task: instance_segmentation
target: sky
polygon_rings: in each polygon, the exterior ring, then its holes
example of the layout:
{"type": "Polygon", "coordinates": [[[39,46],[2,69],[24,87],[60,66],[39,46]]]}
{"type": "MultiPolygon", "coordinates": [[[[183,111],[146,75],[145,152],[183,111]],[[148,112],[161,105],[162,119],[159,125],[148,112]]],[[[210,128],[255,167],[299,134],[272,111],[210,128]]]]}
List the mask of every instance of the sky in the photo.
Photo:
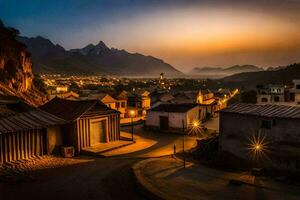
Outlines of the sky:
{"type": "Polygon", "coordinates": [[[19,29],[22,35],[32,37],[39,35],[61,45],[67,49],[80,48],[92,43],[97,44],[101,39],[110,47],[126,50],[133,53],[137,52],[147,55],[151,55],[162,59],[185,73],[195,67],[226,67],[238,64],[252,64],[265,67],[285,65],[296,62],[300,62],[300,0],[254,0],[250,1],[234,0],[25,0],[0,0],[0,17],[6,25],[19,29]]]}

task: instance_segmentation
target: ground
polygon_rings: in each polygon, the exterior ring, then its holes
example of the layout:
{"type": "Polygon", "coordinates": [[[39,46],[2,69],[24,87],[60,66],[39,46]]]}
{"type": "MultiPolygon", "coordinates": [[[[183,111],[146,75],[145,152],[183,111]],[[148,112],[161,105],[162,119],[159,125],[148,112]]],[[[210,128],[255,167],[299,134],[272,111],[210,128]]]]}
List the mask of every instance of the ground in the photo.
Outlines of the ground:
{"type": "MultiPolygon", "coordinates": [[[[48,157],[39,161],[38,159],[34,165],[29,165],[28,169],[26,168],[24,177],[20,179],[8,182],[4,180],[0,181],[0,199],[8,200],[23,199],[41,199],[46,200],[75,199],[132,199],[144,199],[136,190],[132,174],[131,167],[136,163],[146,158],[153,156],[172,154],[174,144],[177,144],[177,149],[181,150],[182,136],[174,134],[167,135],[160,133],[148,132],[142,131],[142,127],[135,127],[135,134],[134,139],[145,143],[144,147],[129,146],[124,149],[115,150],[105,158],[101,158],[82,156],[71,159],[66,159],[58,157],[48,157]],[[123,154],[120,156],[115,156],[119,153],[123,154]],[[32,170],[30,166],[35,166],[32,170]]],[[[195,138],[190,137],[186,137],[186,148],[192,148],[195,144],[195,138]]],[[[135,145],[142,145],[138,141],[135,145]]]]}
{"type": "MultiPolygon", "coordinates": [[[[149,158],[169,155],[173,153],[175,143],[177,152],[182,150],[182,135],[146,131],[140,126],[136,126],[134,132],[134,139],[137,143],[118,149],[103,153],[104,158],[89,156],[81,156],[69,159],[58,157],[49,156],[38,159],[33,163],[25,164],[16,172],[19,178],[13,180],[10,173],[2,175],[0,170],[0,200],[30,199],[32,200],[39,199],[48,200],[73,199],[71,200],[87,199],[91,200],[96,199],[128,199],[132,200],[139,199],[146,199],[143,195],[137,191],[134,177],[131,168],[134,165],[149,158]]],[[[166,183],[163,188],[172,182],[172,186],[182,180],[187,180],[190,178],[191,182],[187,184],[187,189],[181,195],[191,195],[193,191],[199,199],[283,199],[287,199],[286,193],[279,192],[275,190],[268,190],[246,185],[235,187],[228,185],[228,181],[221,178],[209,176],[194,169],[193,173],[183,173],[182,169],[182,162],[177,162],[169,168],[167,163],[161,164],[153,163],[146,169],[159,169],[152,175],[156,177],[165,178],[164,173],[169,173],[169,170],[175,170],[167,178],[169,182],[157,182],[157,187],[162,183],[166,183]],[[196,184],[202,187],[196,189],[189,186],[197,175],[200,177],[196,184]]],[[[186,149],[192,148],[196,143],[196,138],[192,137],[185,137],[185,145],[186,149]]],[[[175,185],[174,194],[181,188],[175,185]]],[[[131,133],[122,133],[127,137],[131,137],[131,133]]],[[[130,127],[123,129],[123,131],[130,132],[130,127]]]]}
{"type": "Polygon", "coordinates": [[[186,199],[193,200],[220,199],[224,200],[239,199],[247,200],[258,199],[268,199],[277,200],[286,199],[293,200],[299,199],[300,195],[300,187],[289,185],[285,185],[271,180],[264,177],[254,177],[248,172],[241,173],[222,171],[206,167],[200,164],[187,163],[185,170],[183,167],[183,161],[177,158],[169,157],[165,157],[163,158],[158,158],[145,160],[135,165],[134,168],[135,173],[140,184],[153,194],[164,199],[186,199]],[[238,185],[230,184],[231,179],[242,183],[244,184],[238,185]]]}

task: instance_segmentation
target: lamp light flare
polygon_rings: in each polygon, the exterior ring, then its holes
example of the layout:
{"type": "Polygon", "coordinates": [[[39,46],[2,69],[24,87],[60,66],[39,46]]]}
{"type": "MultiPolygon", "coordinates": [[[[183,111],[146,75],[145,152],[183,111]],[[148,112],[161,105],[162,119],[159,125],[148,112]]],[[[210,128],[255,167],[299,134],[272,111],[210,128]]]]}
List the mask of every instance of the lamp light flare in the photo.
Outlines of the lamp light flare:
{"type": "Polygon", "coordinates": [[[253,133],[252,138],[249,138],[249,142],[248,149],[251,157],[256,160],[264,159],[268,157],[266,153],[268,152],[268,142],[266,142],[266,136],[261,136],[261,135],[259,132],[258,134],[254,134],[253,133]]]}
{"type": "Polygon", "coordinates": [[[198,120],[194,120],[189,124],[188,129],[189,129],[188,134],[191,135],[198,135],[198,134],[203,132],[203,127],[200,121],[198,120]]]}

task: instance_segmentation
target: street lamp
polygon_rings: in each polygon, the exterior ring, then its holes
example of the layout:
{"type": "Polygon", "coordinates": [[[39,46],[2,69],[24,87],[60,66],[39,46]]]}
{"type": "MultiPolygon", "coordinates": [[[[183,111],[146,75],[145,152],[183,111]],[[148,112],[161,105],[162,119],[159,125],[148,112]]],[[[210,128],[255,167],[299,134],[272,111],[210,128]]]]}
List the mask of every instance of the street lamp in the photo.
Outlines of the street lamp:
{"type": "Polygon", "coordinates": [[[185,151],[185,127],[184,120],[182,120],[182,125],[183,135],[183,139],[182,137],[183,141],[182,140],[183,144],[183,163],[184,161],[183,165],[184,163],[184,168],[186,168],[186,164],[185,151]]]}
{"type": "Polygon", "coordinates": [[[132,141],[134,141],[134,136],[133,135],[134,129],[133,118],[135,114],[135,112],[136,111],[132,110],[129,112],[131,119],[131,129],[132,141]]]}

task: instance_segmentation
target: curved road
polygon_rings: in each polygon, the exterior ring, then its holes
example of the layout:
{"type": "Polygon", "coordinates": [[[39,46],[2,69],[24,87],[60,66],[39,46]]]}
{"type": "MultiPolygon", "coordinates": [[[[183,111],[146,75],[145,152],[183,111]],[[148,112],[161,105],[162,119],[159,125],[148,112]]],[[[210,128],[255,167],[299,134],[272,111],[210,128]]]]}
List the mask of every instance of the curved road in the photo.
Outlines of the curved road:
{"type": "MultiPolygon", "coordinates": [[[[143,132],[141,128],[138,128],[134,131],[140,136],[156,142],[151,146],[136,152],[124,154],[120,156],[107,158],[79,157],[78,159],[83,161],[78,164],[65,167],[39,170],[35,171],[33,175],[34,179],[29,181],[27,180],[11,184],[5,183],[0,183],[0,199],[6,200],[27,199],[37,199],[50,200],[70,199],[75,200],[80,199],[85,200],[128,199],[132,200],[145,198],[138,193],[135,187],[131,171],[131,166],[137,162],[148,157],[164,155],[172,152],[174,143],[177,145],[177,150],[180,150],[182,143],[182,136],[180,135],[143,132]]],[[[195,138],[189,137],[186,140],[186,147],[189,148],[195,144],[195,138]]]]}

